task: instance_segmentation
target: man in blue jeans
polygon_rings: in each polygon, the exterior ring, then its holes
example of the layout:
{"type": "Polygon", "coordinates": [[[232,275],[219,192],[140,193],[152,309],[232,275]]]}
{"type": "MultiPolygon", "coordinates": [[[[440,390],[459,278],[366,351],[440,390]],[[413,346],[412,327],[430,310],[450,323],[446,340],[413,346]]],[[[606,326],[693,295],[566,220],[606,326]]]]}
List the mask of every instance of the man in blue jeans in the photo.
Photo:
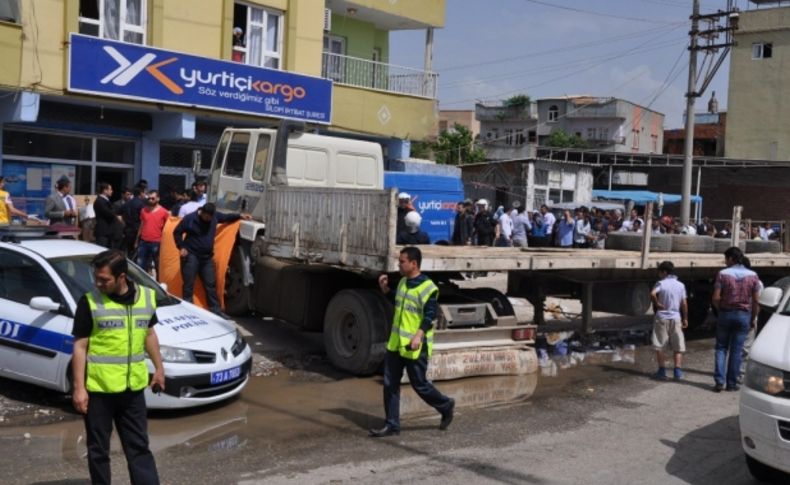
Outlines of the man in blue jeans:
{"type": "Polygon", "coordinates": [[[751,328],[756,327],[760,309],[758,299],[762,285],[755,272],[748,269],[743,265],[744,255],[738,247],[731,247],[724,252],[726,268],[718,273],[715,280],[712,304],[718,311],[718,319],[716,329],[714,392],[720,392],[724,389],[736,392],[739,388],[737,382],[740,370],[744,342],[751,328]]]}
{"type": "Polygon", "coordinates": [[[204,287],[210,311],[224,318],[228,318],[222,311],[217,297],[216,280],[213,258],[213,246],[218,223],[233,222],[240,218],[250,220],[249,214],[227,213],[217,213],[214,203],[207,203],[196,211],[185,216],[176,227],[173,234],[176,245],[180,251],[183,286],[182,296],[185,301],[192,302],[195,278],[199,274],[204,287]]]}

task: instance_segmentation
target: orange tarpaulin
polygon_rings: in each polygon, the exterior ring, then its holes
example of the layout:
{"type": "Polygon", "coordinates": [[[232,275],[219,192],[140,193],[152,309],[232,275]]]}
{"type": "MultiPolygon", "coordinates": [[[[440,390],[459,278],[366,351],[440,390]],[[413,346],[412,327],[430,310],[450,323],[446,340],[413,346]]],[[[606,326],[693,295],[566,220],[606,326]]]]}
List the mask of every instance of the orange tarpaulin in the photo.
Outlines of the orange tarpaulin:
{"type": "MultiPolygon", "coordinates": [[[[164,227],[160,247],[159,281],[167,285],[169,293],[179,297],[183,296],[183,283],[181,275],[180,255],[173,236],[174,229],[182,218],[170,216],[164,227]]],[[[240,221],[218,225],[214,246],[214,254],[213,258],[216,277],[217,294],[220,304],[224,309],[224,295],[225,279],[230,259],[240,225],[240,221]]],[[[207,309],[208,307],[204,288],[198,274],[195,282],[193,303],[207,309]]]]}

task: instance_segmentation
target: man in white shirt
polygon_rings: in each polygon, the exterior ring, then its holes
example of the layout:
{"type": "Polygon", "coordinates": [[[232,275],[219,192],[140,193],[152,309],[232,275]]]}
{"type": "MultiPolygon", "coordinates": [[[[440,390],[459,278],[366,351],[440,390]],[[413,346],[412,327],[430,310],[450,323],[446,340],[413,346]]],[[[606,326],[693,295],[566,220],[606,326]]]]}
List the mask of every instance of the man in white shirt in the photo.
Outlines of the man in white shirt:
{"type": "MultiPolygon", "coordinates": [[[[556,222],[556,218],[552,212],[549,209],[547,205],[544,204],[540,206],[540,211],[543,218],[545,230],[545,235],[548,241],[552,240],[553,229],[556,222]]],[[[549,246],[551,243],[549,242],[549,246]]]]}
{"type": "Polygon", "coordinates": [[[507,247],[511,246],[511,241],[513,229],[513,222],[508,213],[504,211],[499,217],[499,222],[496,228],[497,236],[495,245],[499,247],[507,247]]]}
{"type": "Polygon", "coordinates": [[[763,227],[760,227],[759,230],[760,239],[767,241],[770,240],[771,236],[774,234],[774,230],[771,228],[771,224],[768,222],[766,222],[763,227]]]}
{"type": "Polygon", "coordinates": [[[592,229],[590,221],[589,213],[586,213],[581,210],[576,210],[576,218],[574,230],[574,247],[579,248],[585,248],[589,247],[588,242],[588,237],[592,229]]]}

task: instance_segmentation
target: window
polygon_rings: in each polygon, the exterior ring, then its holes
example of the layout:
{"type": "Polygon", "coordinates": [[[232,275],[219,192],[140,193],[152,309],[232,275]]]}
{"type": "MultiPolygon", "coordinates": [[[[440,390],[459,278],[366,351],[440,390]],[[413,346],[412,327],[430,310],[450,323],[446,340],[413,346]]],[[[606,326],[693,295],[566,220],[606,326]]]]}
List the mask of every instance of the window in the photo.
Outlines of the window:
{"type": "Polygon", "coordinates": [[[588,128],[587,131],[587,139],[594,140],[596,137],[596,129],[594,128],[588,128]]]}
{"type": "Polygon", "coordinates": [[[532,130],[528,131],[528,142],[531,143],[536,143],[537,141],[537,135],[535,130],[532,130]]]}
{"type": "Polygon", "coordinates": [[[223,171],[224,176],[239,178],[243,177],[246,157],[250,137],[249,133],[235,133],[230,144],[223,171]]]}
{"type": "Polygon", "coordinates": [[[652,153],[658,153],[658,135],[651,135],[652,143],[652,153]]]}
{"type": "Polygon", "coordinates": [[[601,140],[608,141],[609,139],[609,128],[600,128],[599,131],[599,139],[601,140]]]}
{"type": "Polygon", "coordinates": [[[506,129],[504,130],[505,136],[505,144],[508,145],[513,145],[513,129],[506,129]]]}
{"type": "Polygon", "coordinates": [[[263,181],[266,174],[266,169],[268,164],[270,141],[270,136],[261,134],[260,136],[259,134],[253,167],[252,176],[252,180],[263,181]]]}
{"type": "Polygon", "coordinates": [[[20,9],[19,4],[19,0],[8,0],[4,2],[0,2],[0,21],[3,21],[15,23],[21,23],[20,9]]]}
{"type": "Polygon", "coordinates": [[[147,0],[80,0],[79,9],[79,32],[86,35],[138,44],[145,44],[146,22],[146,10],[147,0]]]}
{"type": "Polygon", "coordinates": [[[322,76],[326,78],[331,79],[336,82],[344,82],[345,78],[346,42],[344,37],[324,35],[323,42],[324,61],[322,67],[322,76]]]}
{"type": "Polygon", "coordinates": [[[537,185],[547,185],[549,178],[549,171],[544,169],[535,169],[534,174],[535,181],[534,184],[537,185]]]}
{"type": "Polygon", "coordinates": [[[236,3],[234,7],[234,31],[240,34],[233,36],[233,60],[252,65],[276,69],[282,69],[282,42],[283,16],[282,12],[236,3]]]}
{"type": "Polygon", "coordinates": [[[96,160],[102,162],[125,164],[132,165],[135,161],[135,143],[130,141],[98,139],[96,147],[96,160]]]}
{"type": "Polygon", "coordinates": [[[0,249],[0,297],[28,306],[32,297],[46,296],[58,303],[63,303],[62,295],[55,284],[44,269],[32,259],[16,252],[0,249]]]}
{"type": "Polygon", "coordinates": [[[523,129],[518,129],[515,131],[516,145],[520,146],[525,144],[525,140],[524,131],[523,129]]]}
{"type": "Polygon", "coordinates": [[[632,132],[632,149],[637,150],[639,149],[640,142],[639,137],[640,139],[640,133],[638,129],[633,129],[632,132]]]}
{"type": "Polygon", "coordinates": [[[752,46],[752,59],[757,59],[772,58],[773,43],[753,43],[752,46]]]}
{"type": "Polygon", "coordinates": [[[559,109],[557,105],[553,105],[549,107],[548,114],[548,121],[551,122],[555,122],[558,120],[559,114],[559,109]]]}

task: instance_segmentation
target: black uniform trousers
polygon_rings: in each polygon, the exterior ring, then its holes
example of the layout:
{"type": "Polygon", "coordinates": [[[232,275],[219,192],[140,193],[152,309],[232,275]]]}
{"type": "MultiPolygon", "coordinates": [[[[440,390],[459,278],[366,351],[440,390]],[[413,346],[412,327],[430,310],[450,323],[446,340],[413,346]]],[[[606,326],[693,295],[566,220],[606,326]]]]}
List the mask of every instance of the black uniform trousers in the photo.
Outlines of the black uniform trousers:
{"type": "Polygon", "coordinates": [[[143,391],[126,391],[119,393],[101,393],[89,392],[88,409],[85,420],[90,478],[93,484],[111,484],[110,449],[110,439],[114,422],[126,457],[131,484],[147,485],[159,484],[158,474],[154,458],[149,448],[147,429],[147,410],[143,391]]]}
{"type": "Polygon", "coordinates": [[[383,389],[386,423],[392,430],[400,430],[399,408],[401,380],[404,368],[407,372],[411,386],[424,402],[433,407],[443,415],[448,411],[452,405],[451,399],[443,394],[427,379],[426,374],[428,365],[427,346],[423,343],[423,350],[417,360],[402,358],[398,352],[386,351],[384,363],[384,389],[383,389]]]}

